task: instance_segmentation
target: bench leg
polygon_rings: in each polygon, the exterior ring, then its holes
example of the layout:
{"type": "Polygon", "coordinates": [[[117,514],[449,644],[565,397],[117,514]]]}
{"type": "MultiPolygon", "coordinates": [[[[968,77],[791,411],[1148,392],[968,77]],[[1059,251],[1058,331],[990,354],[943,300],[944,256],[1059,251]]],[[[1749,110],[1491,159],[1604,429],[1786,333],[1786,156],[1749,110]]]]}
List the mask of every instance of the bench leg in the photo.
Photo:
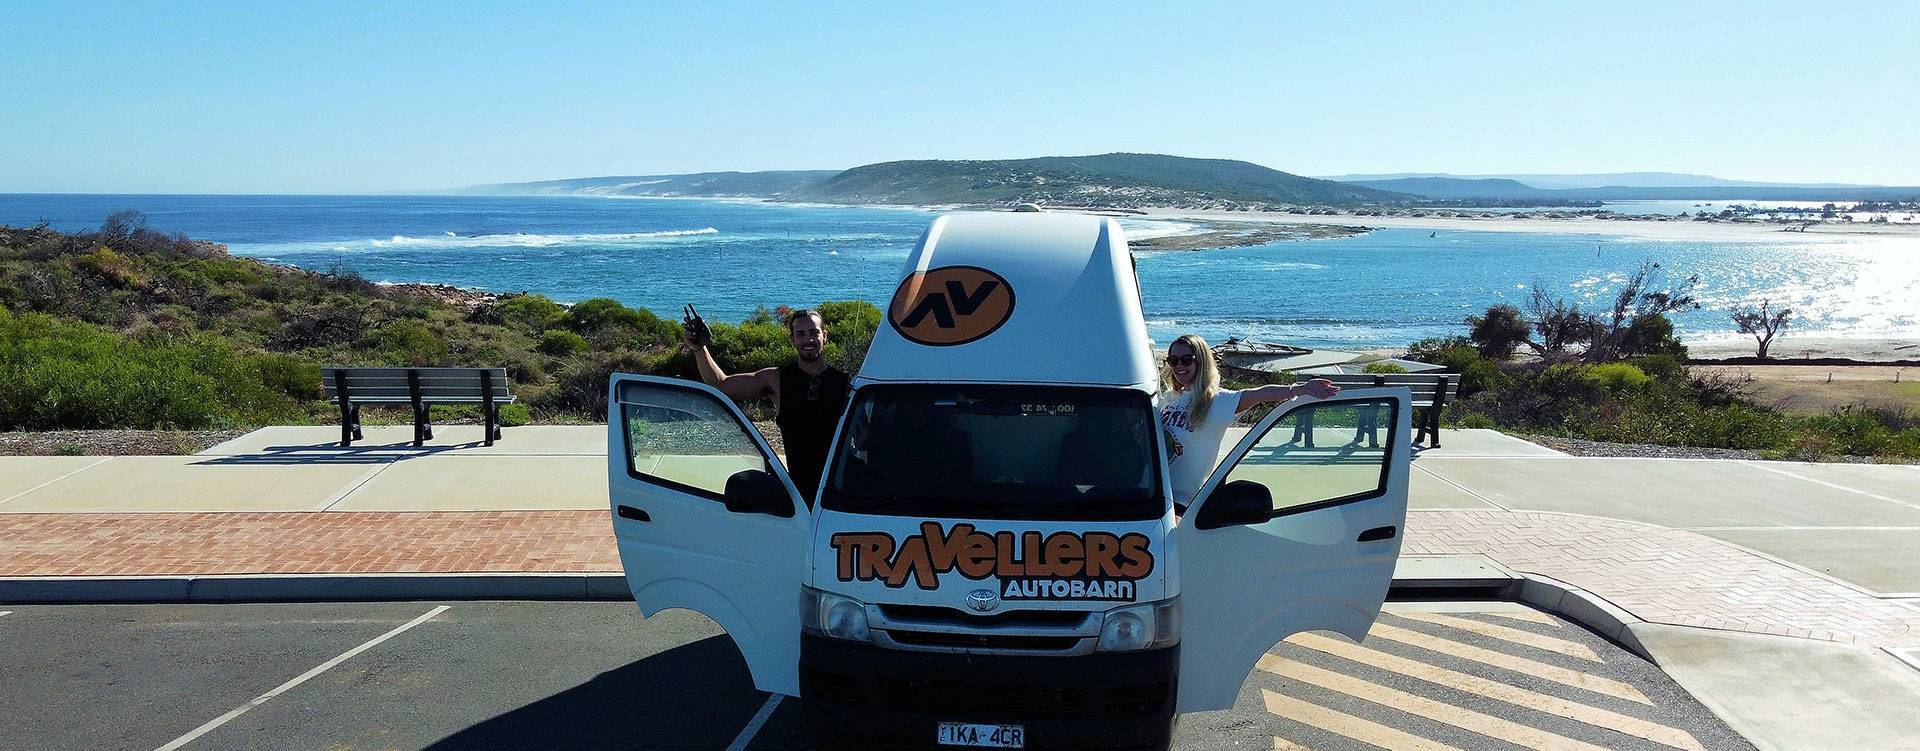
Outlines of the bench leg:
{"type": "Polygon", "coordinates": [[[424,442],[430,438],[427,409],[423,404],[415,403],[413,407],[413,438],[412,445],[419,448],[424,442]]]}
{"type": "Polygon", "coordinates": [[[484,440],[483,445],[492,446],[498,437],[498,412],[496,406],[490,403],[483,406],[483,420],[484,440]]]}
{"type": "Polygon", "coordinates": [[[1312,408],[1307,408],[1296,421],[1295,437],[1301,440],[1303,446],[1307,448],[1315,447],[1313,434],[1314,424],[1312,408]]]}
{"type": "Polygon", "coordinates": [[[360,438],[357,415],[359,408],[343,398],[341,405],[341,431],[340,447],[350,447],[353,441],[360,438]]]}

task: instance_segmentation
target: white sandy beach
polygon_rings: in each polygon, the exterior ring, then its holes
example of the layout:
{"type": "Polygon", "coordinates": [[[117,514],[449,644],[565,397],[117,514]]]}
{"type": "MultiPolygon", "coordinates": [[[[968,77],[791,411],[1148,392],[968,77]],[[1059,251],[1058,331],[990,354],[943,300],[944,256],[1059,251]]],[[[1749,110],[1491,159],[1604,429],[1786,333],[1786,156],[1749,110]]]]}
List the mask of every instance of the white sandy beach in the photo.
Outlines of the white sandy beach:
{"type": "Polygon", "coordinates": [[[1814,225],[1805,231],[1785,231],[1785,225],[1690,221],[1609,220],[1586,217],[1563,219],[1497,217],[1491,218],[1420,217],[1333,215],[1308,215],[1268,212],[1210,211],[1179,209],[1148,209],[1143,218],[1172,220],[1263,221],[1296,224],[1312,224],[1470,231],[1588,234],[1675,241],[1804,241],[1814,237],[1871,237],[1920,239],[1920,224],[1827,223],[1814,225]]]}
{"type": "MultiPolygon", "coordinates": [[[[1824,336],[1798,336],[1788,332],[1776,338],[1770,347],[1769,356],[1785,361],[1807,358],[1843,358],[1867,361],[1920,360],[1920,338],[1848,338],[1824,336]]],[[[1686,342],[1690,356],[1702,359],[1719,359],[1754,356],[1757,348],[1753,338],[1717,338],[1686,342]]]]}

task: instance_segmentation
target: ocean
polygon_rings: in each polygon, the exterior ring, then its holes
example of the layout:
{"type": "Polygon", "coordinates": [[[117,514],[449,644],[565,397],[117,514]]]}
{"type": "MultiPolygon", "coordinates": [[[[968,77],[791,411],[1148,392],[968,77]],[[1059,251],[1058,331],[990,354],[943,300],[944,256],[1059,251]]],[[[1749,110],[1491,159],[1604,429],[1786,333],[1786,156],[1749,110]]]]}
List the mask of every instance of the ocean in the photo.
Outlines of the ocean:
{"type": "MultiPolygon", "coordinates": [[[[561,196],[237,196],[0,194],[0,225],[47,223],[60,230],[89,230],[116,209],[140,210],[151,228],[226,244],[234,254],[317,270],[353,270],[374,281],[439,283],[496,291],[530,291],[567,302],[604,296],[671,316],[686,302],[717,320],[739,320],[758,308],[848,299],[885,303],[905,255],[935,214],[921,209],[768,204],[742,201],[561,196]]],[[[1673,280],[1698,275],[1701,309],[1674,316],[1683,339],[1733,337],[1726,306],[1765,297],[1795,309],[1799,334],[1847,337],[1920,337],[1920,238],[1819,236],[1763,241],[1673,241],[1603,235],[1389,228],[1353,237],[1217,250],[1138,252],[1138,268],[1150,332],[1158,342],[1192,331],[1216,341],[1230,335],[1319,347],[1396,347],[1421,338],[1464,333],[1463,318],[1497,302],[1521,303],[1535,283],[1590,306],[1606,305],[1617,284],[1643,261],[1658,262],[1673,280]]],[[[1190,230],[1187,222],[1125,220],[1130,235],[1165,234],[1190,230]]]]}

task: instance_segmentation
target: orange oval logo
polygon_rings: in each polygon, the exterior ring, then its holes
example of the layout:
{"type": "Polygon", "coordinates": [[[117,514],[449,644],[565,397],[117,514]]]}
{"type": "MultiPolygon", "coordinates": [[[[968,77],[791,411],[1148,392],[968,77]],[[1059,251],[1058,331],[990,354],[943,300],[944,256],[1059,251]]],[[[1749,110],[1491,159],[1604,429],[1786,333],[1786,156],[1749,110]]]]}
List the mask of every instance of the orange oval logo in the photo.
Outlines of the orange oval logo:
{"type": "Polygon", "coordinates": [[[1005,279],[987,269],[971,266],[949,266],[911,274],[898,287],[889,307],[888,318],[892,327],[910,341],[929,346],[950,346],[968,343],[990,335],[1010,318],[1014,307],[1014,292],[1005,279]]]}

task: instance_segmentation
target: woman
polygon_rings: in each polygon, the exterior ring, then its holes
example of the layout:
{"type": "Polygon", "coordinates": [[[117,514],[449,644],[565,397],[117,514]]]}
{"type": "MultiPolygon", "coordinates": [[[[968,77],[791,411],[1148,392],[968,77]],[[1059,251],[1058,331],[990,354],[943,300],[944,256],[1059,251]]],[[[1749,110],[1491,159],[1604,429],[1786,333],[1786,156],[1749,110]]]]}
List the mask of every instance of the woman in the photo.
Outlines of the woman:
{"type": "Polygon", "coordinates": [[[1284,401],[1299,396],[1326,398],[1338,394],[1339,388],[1323,377],[1292,385],[1270,385],[1238,391],[1220,389],[1218,371],[1208,344],[1199,335],[1182,335],[1168,346],[1163,377],[1163,389],[1155,400],[1168,441],[1172,488],[1176,505],[1183,510],[1215,467],[1226,428],[1238,413],[1260,404],[1284,401]]]}

